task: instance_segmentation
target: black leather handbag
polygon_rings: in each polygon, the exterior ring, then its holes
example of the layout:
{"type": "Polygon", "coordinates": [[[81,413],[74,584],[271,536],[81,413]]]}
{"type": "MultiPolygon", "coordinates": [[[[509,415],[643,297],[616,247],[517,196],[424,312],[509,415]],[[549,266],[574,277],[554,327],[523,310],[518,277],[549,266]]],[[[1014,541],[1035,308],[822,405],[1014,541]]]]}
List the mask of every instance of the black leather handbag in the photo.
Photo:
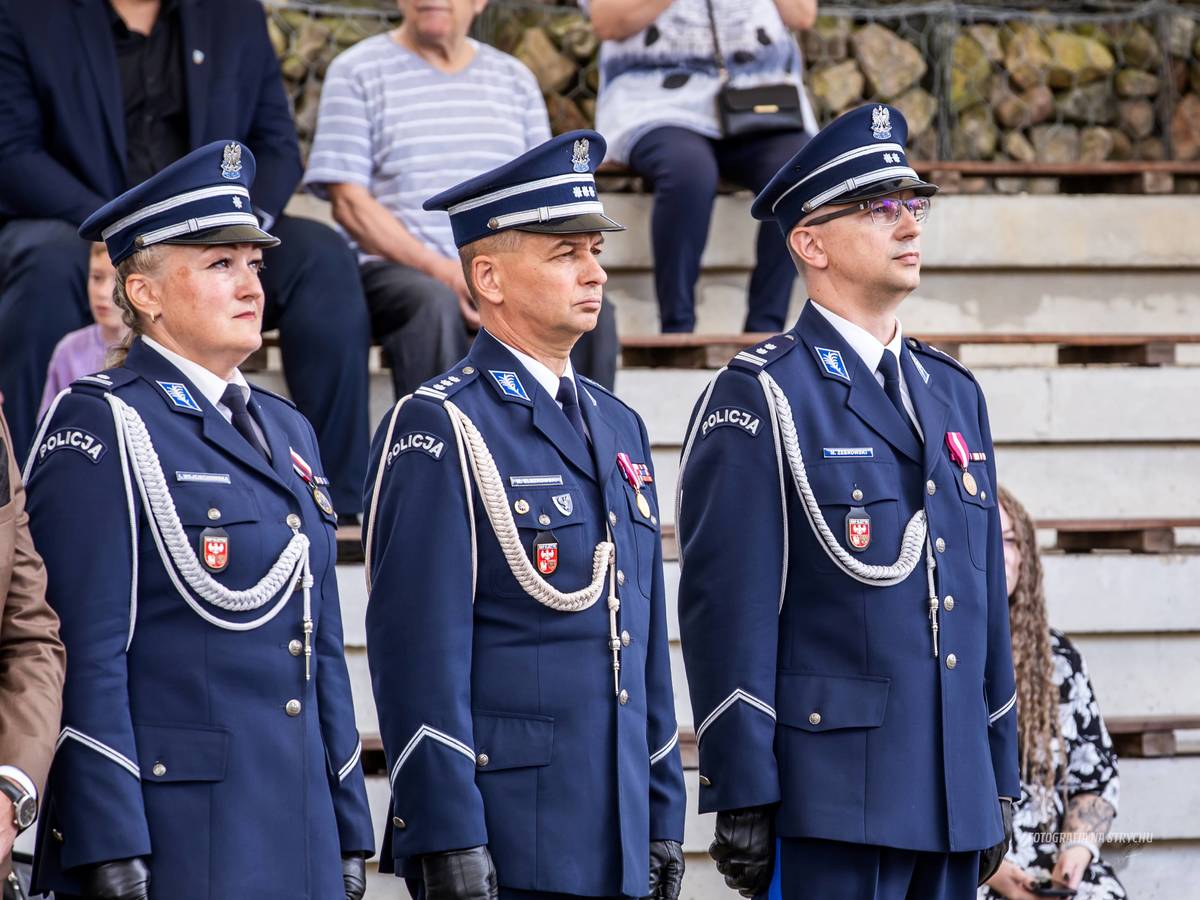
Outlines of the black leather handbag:
{"type": "Polygon", "coordinates": [[[729,72],[720,43],[712,0],[706,0],[714,49],[714,59],[718,68],[721,84],[716,97],[718,117],[723,137],[733,137],[759,132],[790,130],[805,130],[799,91],[795,84],[784,82],[740,88],[729,85],[729,72]]]}

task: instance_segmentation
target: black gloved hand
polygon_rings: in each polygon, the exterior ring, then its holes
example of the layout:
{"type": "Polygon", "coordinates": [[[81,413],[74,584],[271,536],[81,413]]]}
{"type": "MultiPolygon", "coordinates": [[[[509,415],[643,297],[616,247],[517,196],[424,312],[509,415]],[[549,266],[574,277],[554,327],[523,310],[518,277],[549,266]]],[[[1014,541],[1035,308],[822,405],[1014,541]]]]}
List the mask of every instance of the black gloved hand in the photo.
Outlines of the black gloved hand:
{"type": "Polygon", "coordinates": [[[134,858],[101,863],[91,868],[85,879],[85,896],[99,900],[149,900],[150,870],[143,858],[134,858]]]}
{"type": "Polygon", "coordinates": [[[496,870],[486,845],[467,849],[428,854],[421,858],[426,900],[498,900],[498,884],[496,870]]]}
{"type": "Polygon", "coordinates": [[[1000,842],[980,852],[979,877],[978,884],[982,885],[996,873],[1012,843],[1013,835],[1013,810],[1012,801],[1006,798],[1000,798],[1001,811],[1004,830],[1004,836],[1000,842]]]}
{"type": "Polygon", "coordinates": [[[365,893],[366,888],[365,877],[365,860],[360,854],[349,854],[342,857],[342,869],[346,900],[361,900],[365,893]]]}
{"type": "Polygon", "coordinates": [[[727,885],[745,897],[750,898],[767,890],[772,879],[774,867],[774,807],[762,806],[718,812],[714,840],[709,849],[709,854],[716,862],[718,871],[723,875],[727,885]]]}
{"type": "Polygon", "coordinates": [[[684,867],[684,858],[681,844],[671,840],[654,840],[650,842],[649,892],[647,896],[651,900],[678,900],[680,894],[684,867]]]}

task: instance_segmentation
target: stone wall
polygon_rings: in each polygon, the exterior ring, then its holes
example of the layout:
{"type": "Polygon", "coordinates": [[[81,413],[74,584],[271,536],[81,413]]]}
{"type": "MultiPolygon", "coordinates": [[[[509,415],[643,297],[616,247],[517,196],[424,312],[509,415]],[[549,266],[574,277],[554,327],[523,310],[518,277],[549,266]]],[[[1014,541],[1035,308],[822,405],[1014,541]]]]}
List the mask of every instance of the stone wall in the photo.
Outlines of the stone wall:
{"type": "MultiPolygon", "coordinates": [[[[799,37],[806,57],[808,90],[822,122],[866,101],[886,101],[900,107],[908,118],[914,158],[1064,163],[1115,160],[1200,160],[1200,6],[1157,1],[1091,13],[1075,4],[1045,3],[1036,11],[1001,5],[930,4],[900,7],[894,4],[824,5],[816,26],[799,37]]],[[[544,93],[555,133],[591,125],[598,81],[597,42],[585,17],[573,4],[492,1],[474,27],[477,36],[520,58],[534,73],[544,93]]],[[[342,0],[335,6],[280,0],[263,0],[304,146],[311,141],[322,79],[332,57],[358,40],[396,26],[399,13],[387,0],[342,0]]]]}

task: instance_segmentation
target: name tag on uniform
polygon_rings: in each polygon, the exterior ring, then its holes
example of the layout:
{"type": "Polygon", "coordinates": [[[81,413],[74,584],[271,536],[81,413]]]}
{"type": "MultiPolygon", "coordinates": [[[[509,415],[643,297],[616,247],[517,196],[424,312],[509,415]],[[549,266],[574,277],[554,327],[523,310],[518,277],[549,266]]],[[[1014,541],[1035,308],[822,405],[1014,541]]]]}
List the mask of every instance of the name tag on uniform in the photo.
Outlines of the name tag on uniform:
{"type": "Polygon", "coordinates": [[[514,475],[509,478],[511,487],[563,486],[563,479],[561,475],[514,475]]]}
{"type": "Polygon", "coordinates": [[[823,447],[823,457],[827,459],[836,458],[846,458],[861,459],[874,457],[874,451],[872,447],[823,447]]]}
{"type": "Polygon", "coordinates": [[[175,471],[176,482],[189,483],[231,484],[230,474],[220,473],[188,472],[185,471],[175,471]]]}

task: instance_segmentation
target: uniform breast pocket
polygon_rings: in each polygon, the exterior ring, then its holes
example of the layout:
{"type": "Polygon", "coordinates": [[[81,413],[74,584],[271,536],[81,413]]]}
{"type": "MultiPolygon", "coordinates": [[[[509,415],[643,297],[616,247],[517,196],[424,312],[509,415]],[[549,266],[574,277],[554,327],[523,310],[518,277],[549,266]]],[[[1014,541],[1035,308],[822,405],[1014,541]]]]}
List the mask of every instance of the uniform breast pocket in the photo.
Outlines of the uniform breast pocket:
{"type": "MultiPolygon", "coordinates": [[[[627,499],[628,514],[634,526],[634,541],[636,546],[638,582],[644,595],[649,598],[653,588],[654,568],[660,538],[659,527],[659,511],[651,493],[645,490],[638,492],[626,484],[624,488],[627,499]]],[[[618,545],[618,565],[621,565],[620,550],[618,545]]]]}
{"type": "MultiPolygon", "coordinates": [[[[271,556],[266,566],[262,564],[264,557],[261,513],[254,494],[243,485],[184,484],[174,487],[172,494],[178,516],[193,550],[207,571],[214,575],[221,574],[220,581],[238,587],[244,587],[256,583],[275,556],[271,556]]],[[[288,539],[284,530],[280,530],[276,556],[288,539]]]]}
{"type": "Polygon", "coordinates": [[[982,570],[986,569],[988,556],[989,522],[991,511],[996,502],[993,487],[990,483],[985,464],[971,464],[965,472],[958,473],[956,480],[963,505],[967,528],[967,538],[971,560],[976,567],[982,570]]]}
{"type": "MultiPolygon", "coordinates": [[[[855,558],[867,564],[891,565],[899,554],[902,534],[899,518],[899,475],[893,462],[834,461],[807,465],[807,473],[810,486],[829,527],[841,546],[855,558]]],[[[817,567],[829,571],[838,568],[823,551],[817,555],[817,567]]]]}
{"type": "Polygon", "coordinates": [[[538,573],[557,589],[566,592],[576,591],[591,581],[593,547],[587,545],[583,505],[580,492],[570,484],[543,487],[522,487],[509,490],[510,506],[522,545],[538,573]]]}

